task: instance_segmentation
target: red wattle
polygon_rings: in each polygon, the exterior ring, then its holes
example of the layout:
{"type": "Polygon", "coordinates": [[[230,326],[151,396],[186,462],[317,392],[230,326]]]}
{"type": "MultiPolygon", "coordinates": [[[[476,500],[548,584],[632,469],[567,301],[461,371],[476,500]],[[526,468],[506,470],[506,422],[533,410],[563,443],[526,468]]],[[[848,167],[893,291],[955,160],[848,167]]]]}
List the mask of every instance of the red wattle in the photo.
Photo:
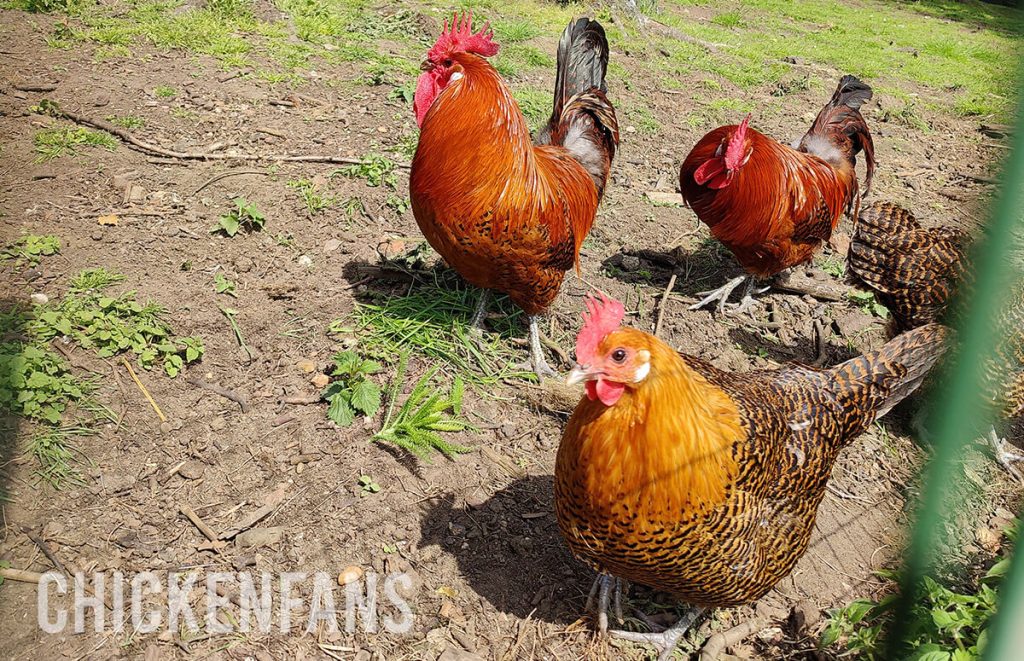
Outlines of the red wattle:
{"type": "Polygon", "coordinates": [[[721,176],[726,170],[724,160],[720,157],[713,157],[705,162],[695,170],[693,175],[695,182],[699,185],[704,185],[713,178],[721,176]]]}
{"type": "Polygon", "coordinates": [[[607,406],[612,406],[618,401],[624,392],[625,388],[624,384],[617,382],[607,381],[603,379],[596,380],[596,393],[601,402],[607,406]]]}
{"type": "Polygon", "coordinates": [[[413,107],[417,125],[421,127],[424,119],[439,91],[439,87],[437,83],[437,77],[434,71],[426,71],[419,77],[414,95],[413,107]]]}

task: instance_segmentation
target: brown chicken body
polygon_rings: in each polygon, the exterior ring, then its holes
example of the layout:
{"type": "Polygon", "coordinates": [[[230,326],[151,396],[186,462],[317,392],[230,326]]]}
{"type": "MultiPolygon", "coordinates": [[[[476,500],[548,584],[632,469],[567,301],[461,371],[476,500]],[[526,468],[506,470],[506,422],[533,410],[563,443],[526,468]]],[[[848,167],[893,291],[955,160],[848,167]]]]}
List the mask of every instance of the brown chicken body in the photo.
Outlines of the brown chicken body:
{"type": "MultiPolygon", "coordinates": [[[[895,204],[886,202],[871,206],[861,213],[849,248],[848,265],[855,283],[873,292],[891,312],[893,334],[938,321],[959,322],[960,312],[957,308],[950,309],[957,297],[966,298],[973,287],[973,274],[968,261],[971,238],[964,232],[947,227],[923,228],[911,212],[895,204]]],[[[985,396],[999,416],[1007,421],[1024,416],[1024,286],[1018,284],[1010,293],[1007,304],[993,323],[1003,331],[985,368],[985,396]]],[[[1023,478],[1012,464],[1024,460],[1024,456],[1007,450],[1005,442],[993,428],[988,435],[988,440],[1001,464],[1018,479],[1023,478]]]]}
{"type": "MultiPolygon", "coordinates": [[[[857,153],[864,150],[867,166],[865,189],[869,189],[874,167],[873,142],[859,107],[872,96],[870,88],[852,76],[845,76],[796,149],[782,144],[746,126],[749,118],[739,125],[718,127],[703,137],[684,160],[680,170],[680,188],[684,201],[710,229],[713,236],[729,249],[746,271],[762,279],[808,261],[823,242],[829,240],[842,215],[858,205],[860,196],[855,166],[857,153]]],[[[737,278],[721,289],[713,292],[694,309],[718,299],[721,310],[727,297],[744,278],[737,278]]],[[[749,307],[750,297],[745,295],[743,308],[749,307]]]]}
{"type": "MultiPolygon", "coordinates": [[[[566,428],[558,452],[555,473],[555,505],[559,526],[572,552],[599,572],[668,591],[689,604],[702,607],[732,606],[756,601],[789,573],[806,549],[837,453],[876,419],[914,390],[942,352],[943,326],[929,325],[893,340],[882,349],[824,371],[793,365],[776,370],[731,375],[693,357],[682,356],[653,336],[626,327],[608,331],[608,323],[591,351],[576,349],[580,366],[569,379],[586,381],[588,396],[578,404],[566,428]]],[[[607,312],[612,302],[593,312],[591,320],[607,312]]],[[[671,649],[672,637],[658,639],[671,649]]]]}
{"type": "MultiPolygon", "coordinates": [[[[608,59],[608,45],[601,25],[584,17],[567,27],[559,45],[554,108],[550,122],[533,143],[521,110],[496,70],[478,53],[457,46],[430,52],[427,76],[440,76],[436,96],[416,109],[422,128],[410,175],[412,210],[419,226],[432,247],[472,285],[505,293],[530,316],[534,366],[538,373],[550,373],[540,350],[535,318],[556,299],[565,273],[576,264],[581,244],[591,228],[605,185],[619,135],[614,110],[605,96],[604,78],[608,59]]],[[[475,322],[481,324],[485,294],[475,322]]],[[[468,34],[468,17],[458,28],[468,34]]]]}

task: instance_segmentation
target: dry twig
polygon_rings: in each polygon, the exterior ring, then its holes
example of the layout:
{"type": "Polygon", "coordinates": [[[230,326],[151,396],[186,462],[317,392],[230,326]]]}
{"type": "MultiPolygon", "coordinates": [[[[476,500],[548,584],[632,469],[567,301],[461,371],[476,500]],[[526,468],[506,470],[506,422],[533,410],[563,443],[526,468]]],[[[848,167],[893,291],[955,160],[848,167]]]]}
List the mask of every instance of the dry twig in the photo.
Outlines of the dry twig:
{"type": "Polygon", "coordinates": [[[224,388],[215,384],[208,383],[196,377],[189,377],[185,380],[190,384],[200,388],[208,390],[238,404],[242,412],[246,413],[249,407],[246,398],[232,390],[224,388]]]}
{"type": "Polygon", "coordinates": [[[664,314],[669,295],[674,287],[677,278],[677,274],[673,273],[662,295],[660,303],[654,331],[654,337],[660,337],[663,321],[664,314]]]}

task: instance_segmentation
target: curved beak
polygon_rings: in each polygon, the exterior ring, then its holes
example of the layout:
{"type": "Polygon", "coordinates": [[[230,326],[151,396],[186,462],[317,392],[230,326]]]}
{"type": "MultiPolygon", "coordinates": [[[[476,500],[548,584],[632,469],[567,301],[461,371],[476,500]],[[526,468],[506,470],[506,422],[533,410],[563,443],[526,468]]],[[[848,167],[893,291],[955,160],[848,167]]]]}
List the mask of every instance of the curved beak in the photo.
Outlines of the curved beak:
{"type": "Polygon", "coordinates": [[[435,64],[428,60],[424,60],[420,66],[420,70],[425,72],[430,71],[435,68],[435,64]]]}
{"type": "Polygon", "coordinates": [[[566,379],[566,384],[571,386],[583,382],[596,379],[599,375],[591,371],[590,366],[576,364],[570,372],[566,379]]]}

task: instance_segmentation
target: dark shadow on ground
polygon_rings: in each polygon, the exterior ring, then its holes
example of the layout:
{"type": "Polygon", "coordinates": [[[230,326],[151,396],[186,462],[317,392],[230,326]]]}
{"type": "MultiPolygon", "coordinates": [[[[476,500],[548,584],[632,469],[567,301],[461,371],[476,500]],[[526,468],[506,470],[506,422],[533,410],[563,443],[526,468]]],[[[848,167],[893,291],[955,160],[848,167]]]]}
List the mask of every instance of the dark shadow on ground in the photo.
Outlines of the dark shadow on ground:
{"type": "Polygon", "coordinates": [[[522,618],[530,617],[555,624],[570,624],[582,615],[587,592],[594,578],[594,574],[571,556],[560,535],[553,511],[553,476],[545,475],[522,478],[500,490],[478,507],[456,506],[456,495],[450,494],[429,504],[421,521],[422,546],[437,545],[455,558],[463,575],[475,591],[498,610],[522,618]]]}

